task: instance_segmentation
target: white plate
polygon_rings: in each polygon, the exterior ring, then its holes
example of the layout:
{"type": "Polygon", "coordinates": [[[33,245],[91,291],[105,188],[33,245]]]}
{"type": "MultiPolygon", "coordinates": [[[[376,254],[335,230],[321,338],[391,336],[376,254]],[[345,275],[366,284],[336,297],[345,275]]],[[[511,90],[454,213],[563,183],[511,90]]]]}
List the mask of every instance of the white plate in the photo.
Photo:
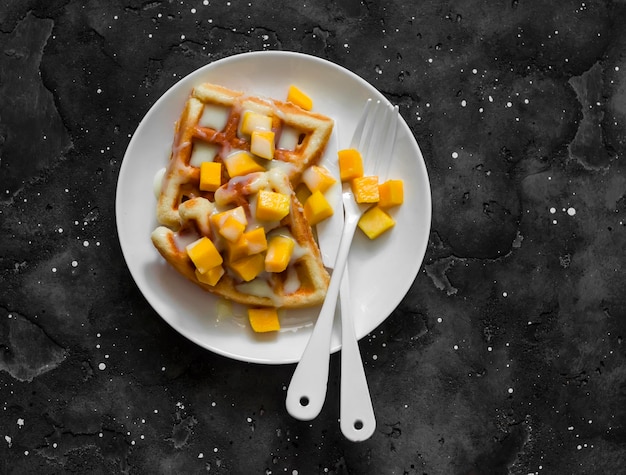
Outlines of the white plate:
{"type": "MultiPolygon", "coordinates": [[[[206,349],[231,358],[255,363],[276,364],[298,362],[306,345],[319,308],[285,312],[281,317],[284,329],[276,334],[257,335],[246,325],[243,310],[236,306],[225,310],[221,300],[192,284],[167,265],[152,245],[150,235],[156,226],[153,178],[156,172],[167,164],[173,135],[173,128],[191,89],[200,82],[212,82],[257,95],[285,98],[289,85],[295,84],[313,98],[314,110],[334,118],[340,148],[347,148],[364,103],[369,98],[387,101],[382,94],[361,78],[336,64],[314,57],[292,52],[266,52],[243,53],[201,67],[177,83],[158,100],[140,123],[127,149],[119,175],[116,200],[117,227],[122,251],[135,282],[147,300],[160,316],[185,337],[206,349]]],[[[397,226],[373,242],[357,230],[349,259],[352,295],[357,338],[362,338],[386,319],[405,295],[419,271],[427,244],[431,219],[431,201],[429,181],[421,152],[408,126],[401,120],[394,160],[388,175],[404,180],[406,202],[392,212],[397,226]]],[[[336,318],[331,347],[332,352],[340,350],[340,324],[336,318]]]]}

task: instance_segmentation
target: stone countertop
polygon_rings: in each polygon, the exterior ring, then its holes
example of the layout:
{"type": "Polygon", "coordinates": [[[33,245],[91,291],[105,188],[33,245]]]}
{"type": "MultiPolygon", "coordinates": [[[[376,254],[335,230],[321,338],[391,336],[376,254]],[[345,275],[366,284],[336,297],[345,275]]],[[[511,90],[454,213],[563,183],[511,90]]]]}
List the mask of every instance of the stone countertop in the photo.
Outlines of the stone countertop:
{"type": "Polygon", "coordinates": [[[0,473],[32,473],[497,474],[618,473],[626,465],[626,257],[626,28],[625,1],[420,2],[343,0],[336,2],[140,1],[9,1],[0,16],[0,473]],[[158,316],[135,286],[118,245],[114,205],[117,179],[126,147],[144,114],[167,89],[198,67],[234,54],[259,50],[295,50],[335,62],[363,77],[398,106],[424,153],[432,188],[433,218],[428,250],[418,276],[395,312],[360,343],[377,417],[377,432],[363,443],[345,441],[338,427],[339,354],[332,355],[327,401],[319,418],[307,423],[289,417],[283,404],[294,365],[264,366],[231,360],[189,343],[158,316]]]}

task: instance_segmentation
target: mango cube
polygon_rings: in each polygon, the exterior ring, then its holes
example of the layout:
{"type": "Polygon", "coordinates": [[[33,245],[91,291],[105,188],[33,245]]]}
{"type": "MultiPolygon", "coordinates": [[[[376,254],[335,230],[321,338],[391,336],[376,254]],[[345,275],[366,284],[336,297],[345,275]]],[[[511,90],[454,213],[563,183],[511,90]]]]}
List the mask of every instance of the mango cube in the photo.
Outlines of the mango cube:
{"type": "Polygon", "coordinates": [[[261,190],[257,195],[256,218],[261,220],[270,221],[279,221],[290,213],[290,196],[281,193],[265,190],[261,190]]]}
{"type": "Polygon", "coordinates": [[[242,258],[230,263],[230,268],[243,280],[247,282],[252,280],[258,276],[264,269],[264,258],[263,254],[259,253],[248,256],[242,258]]]}
{"type": "Polygon", "coordinates": [[[245,134],[250,135],[256,130],[271,130],[272,126],[272,118],[268,116],[256,112],[250,111],[245,111],[243,117],[242,121],[241,132],[245,134]]]}
{"type": "Polygon", "coordinates": [[[295,245],[294,240],[286,236],[279,235],[271,238],[269,242],[265,259],[265,271],[270,272],[277,273],[285,270],[291,259],[295,245]]]}
{"type": "Polygon", "coordinates": [[[380,197],[378,205],[382,208],[387,208],[400,205],[403,203],[404,196],[403,189],[403,181],[395,179],[393,180],[389,180],[379,185],[379,195],[380,197]]]}
{"type": "Polygon", "coordinates": [[[357,203],[377,203],[379,200],[379,185],[377,176],[364,176],[355,178],[351,182],[351,188],[355,199],[357,203]]]}
{"type": "Polygon", "coordinates": [[[371,239],[375,239],[395,225],[394,219],[386,212],[378,206],[374,206],[365,212],[361,217],[358,223],[358,227],[371,239]]]}
{"type": "Polygon", "coordinates": [[[203,237],[186,246],[187,253],[199,272],[203,274],[214,267],[221,265],[223,261],[222,257],[212,241],[208,237],[203,237]]]}
{"type": "Polygon", "coordinates": [[[245,244],[248,255],[259,253],[265,251],[268,247],[268,243],[266,237],[265,230],[263,227],[259,227],[243,234],[243,239],[245,239],[245,244]]]}
{"type": "Polygon", "coordinates": [[[267,308],[248,308],[248,317],[253,331],[260,333],[276,331],[280,330],[280,324],[278,316],[278,312],[276,308],[269,307],[267,308]]]}
{"type": "Polygon", "coordinates": [[[224,275],[225,271],[222,265],[217,266],[210,269],[204,273],[200,273],[196,268],[195,273],[198,280],[203,283],[207,284],[211,286],[215,286],[219,281],[223,275],[224,275]]]}
{"type": "Polygon", "coordinates": [[[228,218],[232,218],[241,223],[244,227],[248,224],[246,214],[243,206],[239,206],[234,208],[226,210],[221,212],[215,213],[210,216],[210,220],[214,227],[218,232],[225,224],[228,218]]]}
{"type": "Polygon", "coordinates": [[[230,155],[224,159],[225,166],[230,177],[240,176],[255,172],[260,172],[265,171],[265,168],[257,162],[251,153],[244,151],[239,151],[230,155]]]}
{"type": "Polygon", "coordinates": [[[314,192],[318,190],[324,193],[336,182],[336,180],[328,169],[317,165],[313,165],[305,170],[302,175],[302,179],[310,191],[314,192]]]}
{"type": "Polygon", "coordinates": [[[312,109],[313,105],[312,99],[297,87],[293,85],[291,85],[288,90],[287,101],[292,103],[300,107],[305,110],[309,111],[312,109]]]}
{"type": "Polygon", "coordinates": [[[199,189],[202,191],[208,191],[213,192],[217,190],[221,185],[222,164],[218,162],[202,162],[200,169],[200,180],[199,189]]]}
{"type": "Polygon", "coordinates": [[[227,241],[226,246],[227,250],[228,262],[231,263],[248,256],[249,255],[248,250],[247,240],[243,236],[238,240],[234,242],[227,241]]]}
{"type": "Polygon", "coordinates": [[[219,234],[226,239],[231,242],[235,242],[241,237],[245,230],[246,225],[240,221],[232,215],[228,215],[224,221],[220,226],[218,230],[219,234]]]}
{"type": "Polygon", "coordinates": [[[334,211],[322,193],[318,190],[311,194],[311,195],[306,201],[304,205],[304,214],[310,225],[313,226],[325,219],[333,215],[334,211]]]}
{"type": "Polygon", "coordinates": [[[251,135],[250,151],[254,154],[262,158],[270,160],[274,158],[275,148],[275,135],[273,131],[267,130],[254,130],[251,135]]]}
{"type": "Polygon", "coordinates": [[[351,148],[349,149],[345,149],[338,151],[338,158],[340,173],[340,177],[341,181],[348,181],[363,176],[363,166],[362,157],[360,153],[357,149],[351,148]]]}

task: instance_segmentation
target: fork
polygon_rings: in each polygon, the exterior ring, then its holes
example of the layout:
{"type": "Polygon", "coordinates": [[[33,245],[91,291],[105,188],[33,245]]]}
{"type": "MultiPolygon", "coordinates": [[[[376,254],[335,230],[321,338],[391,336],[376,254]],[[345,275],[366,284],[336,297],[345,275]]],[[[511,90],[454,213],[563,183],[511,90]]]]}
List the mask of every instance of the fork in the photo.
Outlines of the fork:
{"type": "MultiPolygon", "coordinates": [[[[330,347],[334,314],[351,244],[358,222],[366,207],[356,203],[349,183],[343,183],[342,188],[342,198],[345,216],[343,229],[336,260],[326,296],[309,341],[295,370],[287,391],[286,406],[289,413],[294,417],[301,420],[311,420],[319,414],[324,402],[327,388],[329,367],[330,347]]],[[[390,109],[389,105],[368,99],[354,133],[351,145],[362,153],[364,174],[386,173],[383,168],[388,166],[395,136],[398,108],[390,109]]],[[[362,440],[364,434],[366,439],[374,431],[375,423],[369,393],[354,331],[351,313],[348,309],[349,305],[348,286],[344,284],[342,312],[346,309],[346,322],[342,324],[342,333],[353,340],[352,344],[348,343],[346,354],[351,354],[344,363],[342,356],[342,378],[348,374],[358,375],[355,380],[359,382],[359,389],[351,388],[350,401],[344,394],[342,407],[346,410],[346,405],[354,403],[364,397],[366,402],[355,416],[346,417],[341,428],[356,440],[362,440]],[[366,414],[359,415],[362,409],[366,414]],[[357,433],[354,435],[350,427],[357,433]]],[[[347,390],[346,378],[342,384],[343,390],[347,390]]]]}

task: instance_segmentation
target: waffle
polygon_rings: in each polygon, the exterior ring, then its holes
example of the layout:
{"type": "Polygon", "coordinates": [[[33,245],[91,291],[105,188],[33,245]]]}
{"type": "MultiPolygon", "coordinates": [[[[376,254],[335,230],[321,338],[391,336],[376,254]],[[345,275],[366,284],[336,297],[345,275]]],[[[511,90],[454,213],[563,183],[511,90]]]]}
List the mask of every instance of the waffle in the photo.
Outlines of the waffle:
{"type": "MultiPolygon", "coordinates": [[[[325,297],[330,277],[322,263],[320,252],[310,227],[288,177],[281,168],[264,172],[259,172],[233,178],[214,193],[213,200],[201,196],[188,199],[178,206],[180,221],[176,231],[166,226],[159,226],[152,233],[152,241],[162,256],[176,269],[194,283],[211,292],[236,302],[250,306],[266,306],[290,308],[303,307],[320,304],[325,297]],[[230,242],[221,235],[213,217],[242,206],[247,218],[246,232],[262,227],[269,241],[273,235],[290,236],[295,242],[295,249],[285,270],[280,272],[269,272],[265,270],[247,282],[234,270],[234,262],[241,262],[233,253],[230,242]],[[196,266],[185,248],[203,237],[209,238],[222,257],[224,273],[216,284],[210,285],[199,279],[196,266]],[[262,190],[275,192],[288,197],[289,213],[278,221],[258,220],[259,194],[262,190]]],[[[264,250],[259,255],[266,255],[264,250]]]]}
{"type": "MultiPolygon", "coordinates": [[[[213,193],[199,190],[200,172],[196,155],[209,155],[211,160],[222,163],[233,151],[250,151],[250,137],[241,132],[242,119],[245,111],[252,111],[271,117],[271,128],[276,134],[276,148],[273,160],[259,160],[266,169],[280,168],[285,172],[294,187],[298,185],[304,170],[319,161],[331,134],[333,126],[332,119],[316,113],[307,111],[291,103],[268,98],[255,97],[217,85],[206,83],[194,88],[175,127],[175,136],[169,163],[163,179],[161,192],[158,200],[157,215],[159,223],[176,230],[180,225],[179,206],[184,201],[197,197],[203,197],[213,201],[213,193]]],[[[224,166],[222,184],[231,178],[224,166]]]]}

